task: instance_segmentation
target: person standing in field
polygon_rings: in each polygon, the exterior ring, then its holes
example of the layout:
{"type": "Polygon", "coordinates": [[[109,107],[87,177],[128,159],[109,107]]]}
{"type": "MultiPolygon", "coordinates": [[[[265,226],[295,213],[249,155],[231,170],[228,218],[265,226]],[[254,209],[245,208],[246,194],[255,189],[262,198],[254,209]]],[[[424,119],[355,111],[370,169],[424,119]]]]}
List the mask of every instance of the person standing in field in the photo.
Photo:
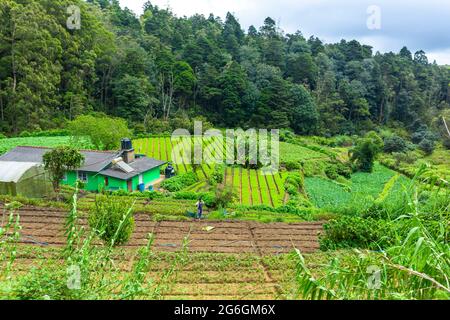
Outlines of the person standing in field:
{"type": "Polygon", "coordinates": [[[197,203],[196,202],[197,210],[197,215],[198,219],[202,219],[203,209],[204,203],[201,197],[197,203]]]}

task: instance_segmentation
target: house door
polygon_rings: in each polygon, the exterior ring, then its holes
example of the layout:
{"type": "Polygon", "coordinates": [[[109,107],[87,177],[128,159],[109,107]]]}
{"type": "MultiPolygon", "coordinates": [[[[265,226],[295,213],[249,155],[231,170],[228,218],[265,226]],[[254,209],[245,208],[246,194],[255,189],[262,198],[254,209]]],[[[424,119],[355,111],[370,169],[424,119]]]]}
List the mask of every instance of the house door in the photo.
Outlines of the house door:
{"type": "Polygon", "coordinates": [[[139,184],[143,184],[144,182],[143,176],[141,173],[139,176],[139,184]]]}
{"type": "Polygon", "coordinates": [[[128,180],[127,182],[128,190],[129,192],[133,192],[132,184],[132,180],[128,180]]]}

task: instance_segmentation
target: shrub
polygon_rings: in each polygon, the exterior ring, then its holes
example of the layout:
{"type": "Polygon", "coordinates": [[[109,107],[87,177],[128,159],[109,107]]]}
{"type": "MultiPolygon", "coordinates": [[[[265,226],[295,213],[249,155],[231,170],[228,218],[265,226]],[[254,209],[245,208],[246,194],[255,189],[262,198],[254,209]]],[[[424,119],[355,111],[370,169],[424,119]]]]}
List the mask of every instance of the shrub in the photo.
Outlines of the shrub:
{"type": "Polygon", "coordinates": [[[351,137],[347,136],[337,136],[333,138],[334,144],[333,146],[342,147],[351,147],[353,144],[353,140],[351,137]]]}
{"type": "Polygon", "coordinates": [[[67,275],[62,271],[65,269],[57,269],[53,268],[51,269],[47,268],[34,268],[26,275],[20,278],[18,282],[13,286],[11,294],[18,300],[65,300],[73,298],[72,294],[75,290],[70,290],[67,285],[67,275]]]}
{"type": "Polygon", "coordinates": [[[0,133],[0,141],[2,139],[6,139],[7,138],[4,134],[0,133]]]}
{"type": "Polygon", "coordinates": [[[31,133],[27,131],[24,131],[20,133],[19,137],[31,137],[31,133]]]}
{"type": "MultiPolygon", "coordinates": [[[[444,137],[442,141],[442,144],[445,149],[450,150],[450,138],[448,137],[444,137]]],[[[0,138],[1,140],[1,136],[0,138]]]]}
{"type": "Polygon", "coordinates": [[[289,130],[285,129],[281,129],[280,132],[279,138],[281,142],[288,142],[295,138],[295,136],[293,132],[289,130]]]}
{"type": "Polygon", "coordinates": [[[168,191],[172,192],[176,192],[181,190],[198,182],[199,180],[197,176],[194,172],[191,172],[184,174],[173,177],[164,181],[161,185],[162,188],[168,191]]]}
{"type": "Polygon", "coordinates": [[[374,164],[375,159],[384,146],[383,140],[374,132],[370,132],[363,138],[358,140],[357,144],[350,152],[350,160],[355,164],[355,169],[365,172],[372,172],[374,164]]]}
{"type": "Polygon", "coordinates": [[[422,128],[422,129],[412,134],[411,139],[414,142],[412,143],[418,144],[423,140],[425,139],[435,141],[437,140],[437,135],[427,129],[422,128]]]}
{"type": "Polygon", "coordinates": [[[435,148],[435,145],[433,141],[428,139],[423,139],[418,145],[421,150],[427,155],[431,155],[433,152],[435,148]]]}
{"type": "Polygon", "coordinates": [[[155,118],[146,118],[144,125],[146,130],[147,131],[152,134],[162,134],[169,133],[172,131],[169,122],[167,121],[155,118]]]}
{"type": "Polygon", "coordinates": [[[321,248],[324,250],[331,250],[347,248],[358,248],[379,249],[378,245],[383,248],[390,242],[389,236],[389,229],[387,223],[383,220],[378,220],[371,218],[365,218],[349,216],[343,216],[336,220],[332,220],[325,225],[324,226],[325,233],[320,240],[321,248]]]}
{"type": "Polygon", "coordinates": [[[300,173],[290,173],[286,179],[285,182],[285,187],[287,188],[290,186],[294,187],[297,191],[303,188],[304,183],[304,179],[300,173]]]}
{"type": "Polygon", "coordinates": [[[299,162],[295,161],[289,161],[285,163],[285,166],[288,171],[293,171],[300,170],[301,168],[301,164],[299,162]]]}
{"type": "Polygon", "coordinates": [[[133,202],[129,199],[124,198],[118,201],[108,196],[102,195],[96,197],[94,206],[90,210],[88,220],[90,226],[98,235],[102,240],[111,245],[117,245],[125,243],[129,240],[134,229],[133,206],[133,202]]]}
{"type": "Polygon", "coordinates": [[[341,176],[347,178],[348,180],[351,176],[352,172],[351,167],[340,162],[333,162],[328,165],[325,169],[325,173],[329,179],[336,180],[341,176]]]}
{"type": "Polygon", "coordinates": [[[211,175],[208,180],[209,184],[214,185],[215,185],[223,183],[224,179],[224,175],[225,169],[223,165],[216,165],[211,175]]]}
{"type": "Polygon", "coordinates": [[[230,204],[236,199],[236,195],[231,187],[222,185],[220,185],[216,188],[215,197],[215,207],[218,208],[227,208],[229,204],[230,204]]]}
{"type": "Polygon", "coordinates": [[[135,136],[144,135],[145,135],[147,131],[145,125],[142,123],[138,123],[134,125],[133,132],[135,136]]]}
{"type": "Polygon", "coordinates": [[[216,201],[215,194],[211,192],[203,192],[197,193],[199,192],[185,191],[179,191],[181,192],[177,192],[173,195],[174,199],[187,200],[197,200],[201,198],[202,198],[205,203],[206,206],[211,207],[215,207],[216,205],[216,201]]]}
{"type": "Polygon", "coordinates": [[[390,137],[387,137],[384,141],[384,152],[389,153],[398,152],[404,152],[407,146],[406,141],[402,138],[398,136],[394,135],[390,137]]]}

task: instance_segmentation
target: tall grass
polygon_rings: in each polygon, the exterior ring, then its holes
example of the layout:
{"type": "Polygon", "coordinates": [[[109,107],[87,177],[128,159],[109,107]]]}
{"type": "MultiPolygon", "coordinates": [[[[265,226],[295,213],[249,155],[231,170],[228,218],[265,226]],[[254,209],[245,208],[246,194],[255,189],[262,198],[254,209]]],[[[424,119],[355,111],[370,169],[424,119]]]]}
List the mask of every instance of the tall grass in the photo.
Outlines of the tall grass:
{"type": "Polygon", "coordinates": [[[403,204],[396,207],[389,202],[388,192],[393,182],[389,182],[377,202],[376,210],[384,210],[383,216],[390,225],[392,244],[386,248],[380,248],[378,252],[356,249],[344,256],[337,255],[321,267],[322,272],[318,274],[309,269],[301,252],[297,249],[293,255],[296,262],[296,281],[298,297],[305,299],[450,299],[450,247],[449,243],[450,219],[450,190],[434,187],[433,183],[425,185],[418,183],[425,172],[426,168],[421,168],[409,186],[404,187],[402,200],[403,204]],[[373,281],[376,277],[377,286],[373,286],[373,281]]]}
{"type": "MultiPolygon", "coordinates": [[[[135,253],[129,271],[125,270],[118,265],[125,254],[133,253],[116,247],[117,238],[123,225],[121,222],[112,239],[103,245],[99,241],[98,230],[88,229],[81,225],[77,206],[78,200],[76,191],[72,199],[72,205],[66,221],[65,228],[66,243],[60,254],[54,260],[47,260],[41,265],[37,265],[24,275],[18,275],[12,278],[8,289],[0,287],[0,298],[15,299],[53,299],[57,300],[76,299],[86,300],[111,299],[123,300],[128,299],[157,299],[162,297],[169,286],[171,276],[181,269],[187,253],[187,239],[184,240],[182,251],[175,254],[175,258],[165,272],[166,276],[161,279],[154,279],[149,276],[150,269],[155,257],[152,250],[154,237],[149,233],[147,244],[135,253]]],[[[15,247],[18,238],[14,236],[5,246],[11,250],[15,247]]],[[[124,212],[121,221],[126,220],[131,209],[124,212]]]]}

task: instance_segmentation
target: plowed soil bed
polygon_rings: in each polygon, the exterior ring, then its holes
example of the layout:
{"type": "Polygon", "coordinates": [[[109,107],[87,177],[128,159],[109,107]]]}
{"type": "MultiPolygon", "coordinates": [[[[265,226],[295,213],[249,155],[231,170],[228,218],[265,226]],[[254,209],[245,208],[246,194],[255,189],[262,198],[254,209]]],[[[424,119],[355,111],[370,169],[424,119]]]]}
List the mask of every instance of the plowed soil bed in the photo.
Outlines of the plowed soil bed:
{"type": "MultiPolygon", "coordinates": [[[[188,247],[191,252],[234,253],[274,254],[289,252],[295,247],[306,253],[314,252],[319,249],[318,236],[322,229],[322,224],[318,222],[289,224],[281,223],[261,224],[263,223],[232,221],[227,222],[219,221],[189,221],[177,222],[169,221],[155,222],[147,215],[138,213],[135,217],[136,228],[130,240],[125,247],[137,247],[145,245],[149,233],[153,233],[155,237],[154,246],[155,251],[175,251],[181,249],[184,238],[188,238],[188,247]]],[[[64,228],[65,219],[67,214],[64,210],[49,208],[41,208],[28,206],[20,209],[21,239],[22,243],[44,246],[60,246],[65,243],[64,228]]],[[[81,218],[80,223],[86,226],[87,222],[85,218],[81,218]]],[[[4,207],[0,206],[2,212],[4,207]]]]}

